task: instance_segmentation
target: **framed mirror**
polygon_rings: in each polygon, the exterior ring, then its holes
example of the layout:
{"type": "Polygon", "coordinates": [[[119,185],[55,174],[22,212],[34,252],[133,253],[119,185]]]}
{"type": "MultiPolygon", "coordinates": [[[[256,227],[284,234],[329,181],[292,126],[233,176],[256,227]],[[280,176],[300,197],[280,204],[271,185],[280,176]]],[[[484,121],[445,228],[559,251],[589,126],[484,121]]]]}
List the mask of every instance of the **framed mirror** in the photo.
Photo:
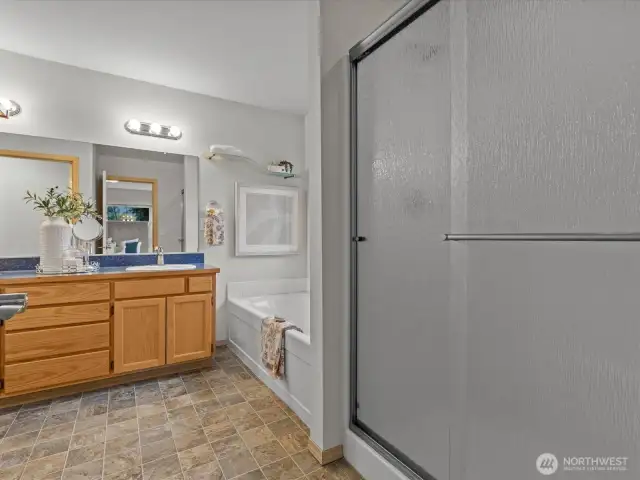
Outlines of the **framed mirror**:
{"type": "Polygon", "coordinates": [[[79,188],[79,157],[12,150],[0,150],[0,219],[3,232],[0,236],[0,251],[2,255],[10,257],[31,256],[39,252],[39,227],[44,217],[40,212],[33,211],[32,205],[26,205],[23,199],[27,190],[41,193],[47,189],[57,185],[62,191],[67,187],[76,193],[79,188]]]}
{"type": "Polygon", "coordinates": [[[103,197],[103,214],[106,227],[106,236],[111,239],[118,252],[123,253],[146,253],[153,252],[154,247],[158,245],[158,187],[156,178],[129,177],[109,175],[104,172],[106,193],[103,197]]]}

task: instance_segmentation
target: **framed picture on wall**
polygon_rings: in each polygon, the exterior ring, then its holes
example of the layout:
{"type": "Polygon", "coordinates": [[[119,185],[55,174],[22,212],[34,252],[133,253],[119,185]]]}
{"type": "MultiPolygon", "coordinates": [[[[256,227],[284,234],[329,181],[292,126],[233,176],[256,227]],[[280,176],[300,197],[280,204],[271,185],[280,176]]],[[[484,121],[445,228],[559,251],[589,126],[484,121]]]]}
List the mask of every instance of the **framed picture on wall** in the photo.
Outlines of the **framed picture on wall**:
{"type": "Polygon", "coordinates": [[[236,242],[236,256],[259,255],[286,255],[299,253],[299,237],[300,233],[299,216],[299,189],[294,187],[274,186],[252,186],[236,183],[235,187],[236,199],[235,224],[236,242]]]}

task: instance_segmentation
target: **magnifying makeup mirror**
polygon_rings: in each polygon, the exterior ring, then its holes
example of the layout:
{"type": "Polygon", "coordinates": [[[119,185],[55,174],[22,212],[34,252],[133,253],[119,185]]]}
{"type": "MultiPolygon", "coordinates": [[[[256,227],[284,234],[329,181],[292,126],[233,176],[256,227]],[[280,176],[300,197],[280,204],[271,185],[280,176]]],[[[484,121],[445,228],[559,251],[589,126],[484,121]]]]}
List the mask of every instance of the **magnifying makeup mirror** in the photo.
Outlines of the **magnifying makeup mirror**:
{"type": "Polygon", "coordinates": [[[102,238],[103,232],[103,226],[94,218],[87,217],[77,222],[73,227],[73,234],[75,238],[86,245],[89,245],[90,243],[102,238]]]}

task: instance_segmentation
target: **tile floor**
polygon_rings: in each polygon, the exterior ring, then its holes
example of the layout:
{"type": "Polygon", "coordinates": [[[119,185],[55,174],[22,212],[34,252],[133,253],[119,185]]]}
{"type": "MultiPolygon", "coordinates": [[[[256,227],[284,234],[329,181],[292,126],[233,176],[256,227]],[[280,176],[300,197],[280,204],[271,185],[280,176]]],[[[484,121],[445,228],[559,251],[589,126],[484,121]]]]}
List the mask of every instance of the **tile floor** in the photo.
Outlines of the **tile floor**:
{"type": "Polygon", "coordinates": [[[86,393],[45,402],[0,410],[0,480],[262,480],[349,480],[362,478],[343,460],[322,468],[307,450],[309,428],[259,380],[255,378],[227,348],[220,347],[210,369],[86,393]]]}

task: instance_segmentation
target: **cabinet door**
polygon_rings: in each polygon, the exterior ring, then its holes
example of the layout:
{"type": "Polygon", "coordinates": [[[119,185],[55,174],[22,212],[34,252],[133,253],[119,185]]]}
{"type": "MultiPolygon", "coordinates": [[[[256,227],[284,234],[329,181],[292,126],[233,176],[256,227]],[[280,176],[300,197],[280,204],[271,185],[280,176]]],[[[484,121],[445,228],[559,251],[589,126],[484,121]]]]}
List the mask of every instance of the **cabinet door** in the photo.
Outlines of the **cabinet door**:
{"type": "Polygon", "coordinates": [[[114,305],[114,373],[120,373],[160,366],[165,364],[166,319],[165,314],[166,303],[164,298],[150,298],[137,300],[116,301],[114,305]]]}
{"type": "Polygon", "coordinates": [[[180,296],[167,298],[167,364],[176,363],[201,358],[205,358],[211,355],[212,333],[212,294],[201,294],[200,295],[180,296]]]}

